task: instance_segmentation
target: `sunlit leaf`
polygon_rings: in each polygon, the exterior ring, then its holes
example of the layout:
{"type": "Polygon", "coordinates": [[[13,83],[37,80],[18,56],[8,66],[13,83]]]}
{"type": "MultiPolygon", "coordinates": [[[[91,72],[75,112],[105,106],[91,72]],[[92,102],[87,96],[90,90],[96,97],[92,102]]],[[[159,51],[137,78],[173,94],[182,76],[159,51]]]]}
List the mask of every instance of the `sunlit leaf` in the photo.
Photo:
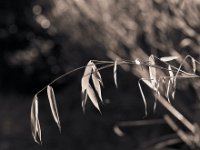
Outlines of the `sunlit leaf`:
{"type": "Polygon", "coordinates": [[[151,81],[153,88],[154,89],[155,89],[157,81],[156,78],[156,68],[154,67],[155,63],[154,57],[152,54],[149,58],[149,73],[151,81]]]}
{"type": "Polygon", "coordinates": [[[178,59],[178,56],[168,56],[166,57],[161,57],[160,60],[164,62],[166,62],[178,59]]]}
{"type": "Polygon", "coordinates": [[[100,111],[99,104],[98,105],[98,100],[94,91],[89,82],[90,80],[91,74],[92,76],[93,83],[95,90],[96,90],[98,95],[101,100],[102,100],[101,92],[101,88],[100,84],[104,85],[103,84],[102,79],[100,74],[94,63],[91,61],[89,61],[85,69],[82,79],[81,83],[82,91],[82,103],[83,111],[85,111],[85,107],[87,100],[87,96],[89,97],[93,105],[100,111]]]}
{"type": "Polygon", "coordinates": [[[102,102],[103,102],[102,98],[101,89],[101,85],[103,85],[103,82],[100,74],[98,70],[95,65],[94,63],[93,67],[92,71],[93,69],[92,74],[92,79],[95,90],[96,90],[99,97],[102,102]]]}
{"type": "Polygon", "coordinates": [[[101,112],[99,106],[98,101],[96,97],[95,93],[91,86],[89,85],[86,91],[91,101],[96,108],[101,112]]]}
{"type": "Polygon", "coordinates": [[[167,86],[167,91],[166,96],[169,103],[171,103],[169,97],[170,86],[171,80],[169,80],[167,86]]]}
{"type": "Polygon", "coordinates": [[[102,87],[103,85],[103,81],[101,77],[101,75],[97,68],[95,64],[93,62],[93,68],[92,66],[93,70],[92,75],[94,75],[97,80],[98,80],[102,87]]]}
{"type": "Polygon", "coordinates": [[[41,137],[41,131],[38,115],[38,99],[37,95],[35,95],[32,102],[31,111],[31,123],[32,135],[34,139],[35,142],[39,144],[43,143],[42,142],[41,137]]]}
{"type": "Polygon", "coordinates": [[[118,63],[117,58],[114,63],[113,74],[114,82],[116,87],[118,87],[117,80],[117,65],[118,63]]]}
{"type": "Polygon", "coordinates": [[[196,60],[193,58],[191,58],[192,62],[192,65],[193,73],[197,72],[196,71],[196,60]]]}
{"type": "Polygon", "coordinates": [[[146,99],[143,92],[142,88],[140,84],[140,80],[138,83],[138,84],[141,95],[144,103],[145,111],[145,116],[147,116],[147,104],[146,99]]]}
{"type": "Polygon", "coordinates": [[[49,85],[47,87],[47,93],[48,97],[51,110],[55,123],[56,122],[59,129],[61,132],[61,129],[59,117],[57,107],[56,100],[53,88],[49,85]]]}
{"type": "Polygon", "coordinates": [[[89,85],[90,75],[91,77],[93,63],[90,61],[89,61],[86,67],[82,78],[81,81],[82,93],[81,91],[82,95],[82,108],[85,113],[85,105],[87,101],[87,89],[89,85]]]}
{"type": "MultiPolygon", "coordinates": [[[[157,97],[161,96],[160,95],[160,93],[159,89],[160,83],[158,81],[157,86],[154,90],[156,93],[157,97]]],[[[157,98],[155,96],[154,106],[154,110],[153,108],[154,112],[156,112],[157,102],[157,98]]]]}
{"type": "Polygon", "coordinates": [[[174,78],[174,75],[172,69],[170,65],[168,65],[168,69],[170,77],[170,80],[173,85],[174,78]]]}
{"type": "Polygon", "coordinates": [[[81,82],[82,89],[82,93],[84,93],[84,92],[87,88],[89,84],[90,77],[92,72],[93,67],[93,63],[90,61],[89,61],[85,69],[81,82]]]}

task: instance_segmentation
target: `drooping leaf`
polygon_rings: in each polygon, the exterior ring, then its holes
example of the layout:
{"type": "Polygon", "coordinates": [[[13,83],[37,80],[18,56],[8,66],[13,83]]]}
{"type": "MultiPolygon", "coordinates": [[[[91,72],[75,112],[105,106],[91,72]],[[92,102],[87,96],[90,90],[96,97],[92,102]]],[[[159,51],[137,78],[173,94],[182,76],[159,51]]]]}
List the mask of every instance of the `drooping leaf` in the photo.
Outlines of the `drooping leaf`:
{"type": "Polygon", "coordinates": [[[158,81],[156,88],[153,90],[155,91],[157,96],[155,98],[154,103],[154,107],[153,111],[156,112],[157,102],[157,100],[158,102],[157,97],[160,97],[160,90],[159,92],[160,83],[158,81]]]}
{"type": "Polygon", "coordinates": [[[100,74],[94,63],[91,61],[89,61],[85,69],[82,79],[81,83],[82,91],[82,103],[83,111],[85,111],[85,107],[87,100],[87,96],[89,97],[93,105],[101,112],[99,107],[97,98],[95,93],[89,82],[90,80],[91,75],[92,77],[94,87],[97,92],[98,95],[101,100],[102,100],[101,92],[101,88],[100,84],[103,85],[102,79],[100,74]]]}
{"type": "Polygon", "coordinates": [[[92,61],[89,61],[86,67],[81,81],[82,93],[84,93],[84,92],[88,87],[91,74],[92,73],[93,65],[92,61]]]}
{"type": "Polygon", "coordinates": [[[113,74],[114,82],[116,87],[118,87],[117,80],[117,65],[118,63],[117,58],[114,63],[113,74]]]}
{"type": "Polygon", "coordinates": [[[196,71],[196,62],[194,58],[192,56],[191,61],[192,59],[192,65],[193,73],[197,72],[196,71]]]}
{"type": "Polygon", "coordinates": [[[38,107],[38,99],[37,95],[35,95],[32,102],[31,111],[31,125],[32,135],[34,139],[35,142],[39,144],[43,143],[42,142],[41,137],[41,131],[39,119],[38,114],[38,110],[39,112],[38,107]]]}
{"type": "Polygon", "coordinates": [[[86,91],[90,99],[93,104],[99,111],[100,112],[101,112],[99,106],[98,101],[96,97],[95,93],[91,86],[89,85],[86,91]]]}
{"type": "Polygon", "coordinates": [[[157,88],[156,87],[157,82],[156,77],[156,68],[154,67],[155,63],[154,57],[152,54],[149,58],[149,72],[150,78],[152,85],[154,88],[153,89],[157,88]]]}
{"type": "Polygon", "coordinates": [[[83,94],[81,91],[82,101],[82,107],[84,114],[85,112],[85,107],[87,99],[87,95],[88,96],[86,92],[86,89],[83,94]]]}
{"type": "Polygon", "coordinates": [[[94,75],[97,80],[98,80],[102,87],[103,85],[103,81],[101,77],[101,75],[97,68],[95,64],[93,62],[92,71],[93,69],[92,74],[93,75],[94,75]]]}
{"type": "Polygon", "coordinates": [[[140,83],[140,81],[138,81],[138,84],[141,95],[144,103],[145,112],[145,116],[147,116],[147,104],[146,99],[141,86],[140,83]]]}
{"type": "Polygon", "coordinates": [[[168,102],[171,103],[171,102],[169,98],[169,94],[170,88],[171,78],[168,82],[167,86],[167,90],[166,95],[168,102]]]}
{"type": "Polygon", "coordinates": [[[59,118],[58,111],[57,107],[56,100],[53,88],[49,85],[47,87],[47,94],[51,110],[55,123],[56,122],[59,129],[61,131],[60,121],[59,118]]]}
{"type": "Polygon", "coordinates": [[[176,94],[175,88],[172,93],[172,98],[175,99],[175,92],[176,94]]]}
{"type": "Polygon", "coordinates": [[[174,79],[174,75],[172,69],[170,65],[168,65],[168,69],[170,77],[170,80],[173,85],[174,79]]]}
{"type": "Polygon", "coordinates": [[[160,60],[164,62],[166,62],[178,59],[178,56],[168,56],[166,57],[161,57],[160,60]]]}
{"type": "Polygon", "coordinates": [[[92,68],[93,64],[92,61],[89,61],[85,69],[83,76],[81,80],[81,84],[82,92],[81,91],[82,95],[82,106],[84,113],[85,111],[85,105],[87,101],[87,89],[90,84],[89,83],[90,77],[92,72],[93,66],[92,68]]]}
{"type": "Polygon", "coordinates": [[[101,85],[103,85],[103,82],[100,74],[98,70],[95,65],[94,63],[93,68],[92,75],[92,79],[95,90],[96,90],[99,97],[102,102],[103,102],[102,98],[101,89],[101,85]]]}

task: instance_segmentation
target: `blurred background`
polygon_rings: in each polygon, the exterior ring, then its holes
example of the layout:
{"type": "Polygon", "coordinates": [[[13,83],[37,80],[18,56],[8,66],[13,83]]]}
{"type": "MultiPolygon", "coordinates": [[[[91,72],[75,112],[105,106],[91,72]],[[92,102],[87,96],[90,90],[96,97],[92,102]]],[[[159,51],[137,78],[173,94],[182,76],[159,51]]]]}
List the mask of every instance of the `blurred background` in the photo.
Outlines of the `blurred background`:
{"type": "MultiPolygon", "coordinates": [[[[162,117],[167,111],[159,104],[156,113],[153,113],[153,97],[147,88],[144,90],[148,99],[148,109],[149,115],[144,119],[144,108],[137,82],[140,77],[148,76],[135,66],[124,66],[118,68],[118,82],[120,88],[116,89],[113,81],[112,68],[103,70],[101,72],[104,83],[103,94],[104,103],[102,106],[102,115],[88,102],[85,116],[82,112],[81,103],[81,78],[83,70],[74,73],[56,82],[53,86],[55,91],[62,128],[62,133],[60,134],[52,118],[46,94],[46,92],[39,94],[39,116],[41,124],[43,145],[37,145],[32,138],[30,126],[30,112],[33,95],[51,81],[60,75],[66,72],[86,64],[90,59],[105,60],[125,59],[134,60],[137,58],[147,61],[150,54],[153,54],[159,57],[175,55],[182,59],[188,54],[199,60],[200,52],[200,0],[139,0],[130,0],[126,1],[122,0],[41,0],[19,0],[17,1],[5,0],[0,2],[0,150],[14,150],[23,149],[34,150],[38,149],[57,150],[67,149],[74,150],[84,149],[91,150],[114,150],[147,149],[168,139],[179,139],[166,123],[163,122],[162,117]],[[143,120],[155,120],[153,124],[137,126],[121,127],[120,130],[113,130],[113,127],[120,122],[143,120]]],[[[200,85],[198,80],[182,81],[177,92],[177,100],[173,102],[177,109],[192,120],[198,123],[199,105],[198,101],[200,97],[199,91],[200,85]]],[[[169,148],[185,149],[189,148],[182,142],[178,140],[177,144],[172,144],[169,148]]],[[[190,63],[183,67],[187,70],[191,68],[190,63]]]]}

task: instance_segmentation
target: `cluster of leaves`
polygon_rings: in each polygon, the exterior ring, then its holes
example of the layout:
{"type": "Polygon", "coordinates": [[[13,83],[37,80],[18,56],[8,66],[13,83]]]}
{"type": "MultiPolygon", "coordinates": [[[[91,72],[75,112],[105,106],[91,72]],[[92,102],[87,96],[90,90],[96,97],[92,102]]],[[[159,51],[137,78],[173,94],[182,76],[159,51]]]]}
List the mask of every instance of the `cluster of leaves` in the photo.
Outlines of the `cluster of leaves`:
{"type": "MultiPolygon", "coordinates": [[[[32,134],[35,142],[39,143],[38,144],[42,142],[41,137],[41,131],[39,119],[38,114],[38,97],[36,94],[33,99],[32,105],[31,108],[31,124],[32,134]]],[[[48,97],[51,110],[54,120],[57,124],[58,127],[61,133],[61,128],[58,112],[57,107],[56,100],[53,88],[49,85],[47,87],[47,95],[48,97]]]]}
{"type": "Polygon", "coordinates": [[[82,94],[82,104],[83,112],[85,112],[86,103],[88,99],[90,99],[95,108],[101,113],[100,107],[99,106],[99,102],[103,102],[101,87],[103,86],[103,81],[101,75],[99,71],[106,68],[113,67],[113,76],[116,87],[118,87],[117,78],[117,66],[125,64],[134,65],[140,66],[142,69],[146,68],[149,73],[149,78],[143,78],[139,79],[138,84],[141,93],[145,108],[145,115],[147,115],[147,104],[144,92],[141,85],[142,80],[154,93],[155,97],[155,102],[154,109],[156,109],[156,105],[158,97],[162,95],[167,99],[170,105],[170,98],[175,98],[176,85],[177,79],[192,78],[199,78],[199,76],[195,73],[197,69],[196,64],[200,64],[200,63],[192,57],[187,55],[178,68],[168,63],[175,60],[179,57],[173,56],[159,58],[155,56],[151,55],[148,61],[143,61],[139,59],[131,60],[124,60],[106,61],[90,60],[86,66],[82,66],[64,74],[57,78],[42,89],[36,93],[33,99],[31,110],[31,121],[32,133],[34,140],[38,143],[42,143],[41,136],[41,131],[38,114],[38,94],[47,89],[47,94],[52,114],[53,118],[61,132],[61,127],[59,119],[58,111],[54,91],[51,85],[52,84],[61,78],[76,71],[84,68],[85,70],[81,80],[82,94]],[[192,60],[192,64],[193,72],[189,73],[183,70],[182,69],[183,64],[188,57],[192,60]],[[165,67],[157,65],[155,59],[156,59],[165,64],[165,67]],[[161,76],[157,70],[161,70],[169,72],[166,74],[161,76]],[[161,90],[165,87],[164,94],[161,90]],[[97,65],[104,65],[98,68],[97,65]]]}

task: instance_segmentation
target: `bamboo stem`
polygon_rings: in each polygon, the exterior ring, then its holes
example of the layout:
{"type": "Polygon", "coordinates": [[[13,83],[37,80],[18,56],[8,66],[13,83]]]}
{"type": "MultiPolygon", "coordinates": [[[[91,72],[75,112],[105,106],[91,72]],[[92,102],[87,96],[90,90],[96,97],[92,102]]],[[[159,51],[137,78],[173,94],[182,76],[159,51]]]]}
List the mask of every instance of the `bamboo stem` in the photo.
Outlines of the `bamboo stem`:
{"type": "Polygon", "coordinates": [[[196,129],[194,125],[188,120],[177,110],[169,103],[168,102],[164,97],[160,95],[161,96],[159,96],[155,94],[155,96],[160,103],[161,104],[176,118],[184,125],[189,129],[187,130],[189,130],[193,133],[195,134],[196,129]]]}

